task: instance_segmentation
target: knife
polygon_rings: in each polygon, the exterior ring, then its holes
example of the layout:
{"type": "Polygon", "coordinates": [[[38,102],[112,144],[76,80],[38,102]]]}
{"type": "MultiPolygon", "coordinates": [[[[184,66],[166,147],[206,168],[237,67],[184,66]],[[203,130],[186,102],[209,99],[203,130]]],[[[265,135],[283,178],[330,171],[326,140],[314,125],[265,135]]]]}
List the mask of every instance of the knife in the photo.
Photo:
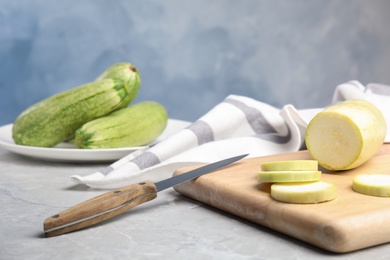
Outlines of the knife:
{"type": "Polygon", "coordinates": [[[71,232],[91,226],[116,216],[136,206],[156,198],[158,192],[182,183],[196,178],[208,173],[215,171],[233,163],[247,156],[249,154],[244,154],[209,164],[184,173],[155,183],[151,181],[147,181],[134,184],[117,189],[103,194],[76,205],[50,217],[44,221],[44,230],[46,237],[51,237],[71,232]]]}

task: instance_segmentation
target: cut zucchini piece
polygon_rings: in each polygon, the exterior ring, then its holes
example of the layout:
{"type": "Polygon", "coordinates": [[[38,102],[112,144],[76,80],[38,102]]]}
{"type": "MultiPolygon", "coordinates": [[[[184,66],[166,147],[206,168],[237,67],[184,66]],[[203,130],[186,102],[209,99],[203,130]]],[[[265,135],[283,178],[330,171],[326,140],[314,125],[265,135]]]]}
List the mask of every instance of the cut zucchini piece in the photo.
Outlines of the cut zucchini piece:
{"type": "Polygon", "coordinates": [[[288,203],[309,204],[318,203],[332,200],[337,197],[337,189],[335,185],[331,183],[320,181],[315,182],[297,183],[279,183],[271,185],[271,197],[275,200],[288,203]]]}
{"type": "Polygon", "coordinates": [[[259,172],[257,177],[257,181],[261,183],[264,182],[305,182],[316,181],[320,180],[321,175],[321,171],[315,170],[311,171],[263,171],[259,172]]]}
{"type": "Polygon", "coordinates": [[[354,177],[352,187],[354,191],[367,195],[383,197],[390,197],[390,175],[380,174],[361,174],[354,177]]]}
{"type": "Polygon", "coordinates": [[[288,160],[286,161],[280,161],[266,162],[261,164],[261,170],[264,171],[289,171],[298,170],[313,171],[317,171],[318,169],[318,161],[316,160],[288,160]]]}
{"type": "Polygon", "coordinates": [[[386,122],[382,113],[378,108],[368,101],[362,100],[348,100],[329,107],[320,112],[309,122],[305,136],[305,140],[307,148],[313,159],[318,160],[319,165],[327,169],[335,171],[352,169],[361,165],[373,157],[385,140],[387,129],[386,122]]]}

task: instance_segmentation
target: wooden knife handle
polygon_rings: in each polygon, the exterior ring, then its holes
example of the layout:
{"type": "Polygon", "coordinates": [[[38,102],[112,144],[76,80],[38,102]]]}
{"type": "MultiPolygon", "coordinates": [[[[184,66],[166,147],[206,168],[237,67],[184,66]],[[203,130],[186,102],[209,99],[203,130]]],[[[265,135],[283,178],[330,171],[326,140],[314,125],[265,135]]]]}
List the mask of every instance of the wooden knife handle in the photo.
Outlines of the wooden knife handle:
{"type": "Polygon", "coordinates": [[[157,197],[157,189],[153,182],[149,181],[145,181],[145,182],[134,184],[112,191],[103,194],[81,203],[74,206],[44,220],[44,229],[46,237],[54,236],[78,230],[101,222],[116,216],[138,205],[151,200],[157,197]]]}

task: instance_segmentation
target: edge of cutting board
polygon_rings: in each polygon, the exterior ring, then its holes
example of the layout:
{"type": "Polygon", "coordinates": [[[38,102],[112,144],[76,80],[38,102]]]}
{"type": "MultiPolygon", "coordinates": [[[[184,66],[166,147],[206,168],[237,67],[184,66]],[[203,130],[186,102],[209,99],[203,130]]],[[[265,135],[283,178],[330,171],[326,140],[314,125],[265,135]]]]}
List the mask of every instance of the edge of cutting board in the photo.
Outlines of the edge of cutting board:
{"type": "MultiPolygon", "coordinates": [[[[357,193],[352,190],[352,179],[355,174],[372,172],[390,174],[390,144],[385,144],[379,150],[375,156],[363,165],[355,169],[336,173],[323,169],[322,180],[337,184],[339,194],[338,198],[329,202],[314,204],[292,204],[277,202],[270,197],[268,185],[261,186],[257,183],[256,176],[262,162],[280,160],[303,159],[311,159],[309,153],[305,151],[244,159],[224,169],[200,177],[192,181],[175,186],[174,189],[181,194],[253,222],[272,229],[332,252],[343,253],[390,242],[390,198],[384,198],[369,196],[357,193]]],[[[176,171],[174,175],[180,174],[196,167],[186,167],[176,171]]]]}

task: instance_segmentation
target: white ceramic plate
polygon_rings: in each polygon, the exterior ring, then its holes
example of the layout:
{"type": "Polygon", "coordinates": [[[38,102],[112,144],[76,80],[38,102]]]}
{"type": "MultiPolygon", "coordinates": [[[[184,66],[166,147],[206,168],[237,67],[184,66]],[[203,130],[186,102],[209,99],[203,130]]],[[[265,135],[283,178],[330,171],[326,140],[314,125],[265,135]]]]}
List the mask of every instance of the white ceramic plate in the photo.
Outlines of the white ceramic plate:
{"type": "MultiPolygon", "coordinates": [[[[12,124],[8,124],[0,127],[0,146],[12,152],[26,156],[48,160],[55,161],[80,162],[104,162],[117,160],[129,154],[130,153],[138,150],[147,148],[149,146],[144,146],[123,148],[101,149],[79,149],[70,143],[61,143],[51,148],[36,147],[19,145],[15,144],[12,137],[12,124]]],[[[169,119],[167,126],[163,133],[151,144],[158,142],[171,135],[188,126],[191,122],[173,119],[169,119]]]]}

